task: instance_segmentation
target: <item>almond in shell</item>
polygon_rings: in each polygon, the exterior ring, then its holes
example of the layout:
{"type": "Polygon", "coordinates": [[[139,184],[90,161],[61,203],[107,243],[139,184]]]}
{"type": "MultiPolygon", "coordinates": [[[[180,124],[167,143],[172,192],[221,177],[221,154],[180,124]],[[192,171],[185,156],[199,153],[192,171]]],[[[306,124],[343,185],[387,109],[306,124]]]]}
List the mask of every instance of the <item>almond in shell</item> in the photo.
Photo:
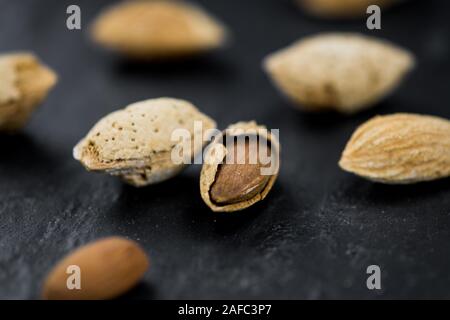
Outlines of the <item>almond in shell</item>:
{"type": "Polygon", "coordinates": [[[212,119],[202,113],[190,103],[183,100],[168,98],[158,98],[135,103],[122,110],[111,113],[99,121],[91,130],[75,147],[73,153],[75,159],[80,161],[89,171],[103,172],[120,177],[126,182],[137,187],[153,184],[166,180],[178,174],[186,166],[186,162],[180,163],[172,160],[172,151],[185,143],[174,139],[172,135],[176,129],[181,129],[189,133],[188,142],[192,147],[188,152],[187,157],[191,158],[201,151],[203,145],[201,133],[206,134],[207,130],[215,128],[216,124],[212,119]],[[200,136],[200,144],[194,142],[195,136],[200,136]]]}
{"type": "Polygon", "coordinates": [[[92,36],[95,41],[105,47],[115,50],[133,58],[146,59],[157,59],[190,55],[196,54],[218,48],[224,44],[227,32],[222,24],[198,7],[183,1],[149,0],[132,1],[125,1],[106,10],[97,18],[92,29],[92,36]]]}
{"type": "Polygon", "coordinates": [[[404,77],[415,65],[413,54],[386,41],[358,34],[348,33],[328,33],[309,37],[301,40],[287,48],[268,56],[264,63],[265,69],[272,79],[275,85],[296,105],[300,108],[309,111],[334,110],[344,113],[354,113],[374,105],[395,90],[399,85],[404,77]]]}
{"type": "Polygon", "coordinates": [[[200,180],[200,190],[202,198],[211,210],[217,212],[232,212],[245,209],[262,200],[266,197],[272,188],[277,178],[279,170],[279,148],[278,138],[270,133],[264,126],[257,125],[255,121],[250,122],[240,122],[230,126],[220,134],[216,136],[205,152],[205,161],[202,168],[200,180]],[[266,156],[260,158],[261,154],[266,156]]]}
{"type": "Polygon", "coordinates": [[[414,114],[399,113],[385,116],[378,116],[366,122],[356,130],[347,144],[339,163],[340,167],[346,171],[353,173],[370,180],[390,184],[407,184],[444,178],[450,176],[450,121],[439,117],[414,114]]]}
{"type": "Polygon", "coordinates": [[[37,57],[30,53],[12,53],[0,55],[0,131],[16,131],[22,128],[28,121],[35,108],[45,99],[48,93],[57,82],[57,76],[52,70],[41,63],[37,57]]]}
{"type": "Polygon", "coordinates": [[[319,17],[326,18],[344,18],[361,17],[366,15],[367,8],[372,5],[376,5],[383,9],[388,7],[400,1],[398,0],[296,0],[297,3],[307,12],[319,17]]]}

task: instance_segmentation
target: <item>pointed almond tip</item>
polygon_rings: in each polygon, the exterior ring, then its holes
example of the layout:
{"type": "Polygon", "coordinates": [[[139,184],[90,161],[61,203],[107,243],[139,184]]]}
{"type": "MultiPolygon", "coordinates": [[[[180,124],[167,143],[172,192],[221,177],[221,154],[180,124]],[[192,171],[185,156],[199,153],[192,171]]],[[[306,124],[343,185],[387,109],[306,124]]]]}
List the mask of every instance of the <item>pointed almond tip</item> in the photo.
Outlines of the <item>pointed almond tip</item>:
{"type": "Polygon", "coordinates": [[[273,73],[274,67],[275,69],[274,63],[275,65],[275,58],[273,54],[270,54],[263,58],[262,65],[263,70],[267,73],[273,73]]]}
{"type": "Polygon", "coordinates": [[[339,159],[338,165],[342,170],[347,171],[348,171],[347,168],[346,163],[345,165],[345,161],[343,157],[341,157],[340,161],[339,159]]]}
{"type": "Polygon", "coordinates": [[[78,161],[82,160],[81,159],[81,152],[79,146],[80,145],[76,145],[73,149],[72,154],[74,159],[78,161]]]}
{"type": "Polygon", "coordinates": [[[346,154],[346,150],[344,150],[338,163],[338,166],[344,171],[351,173],[355,173],[352,167],[351,162],[346,154]]]}

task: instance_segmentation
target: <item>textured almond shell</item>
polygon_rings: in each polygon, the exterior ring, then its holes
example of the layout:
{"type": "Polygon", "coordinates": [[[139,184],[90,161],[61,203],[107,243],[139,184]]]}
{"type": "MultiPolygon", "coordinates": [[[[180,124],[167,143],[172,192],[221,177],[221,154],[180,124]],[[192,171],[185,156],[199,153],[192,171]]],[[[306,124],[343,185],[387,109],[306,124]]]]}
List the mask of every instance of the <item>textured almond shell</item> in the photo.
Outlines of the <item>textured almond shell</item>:
{"type": "Polygon", "coordinates": [[[51,271],[48,275],[44,283],[42,297],[49,300],[92,300],[109,299],[114,298],[126,292],[139,282],[149,267],[149,261],[147,256],[137,243],[120,237],[111,237],[96,241],[80,248],[70,254],[58,263],[51,271]],[[67,268],[72,265],[78,266],[80,269],[81,290],[75,289],[69,290],[67,287],[67,279],[71,274],[66,273],[67,268]]]}
{"type": "MultiPolygon", "coordinates": [[[[171,156],[172,151],[178,144],[170,139],[174,129],[187,129],[194,137],[194,121],[202,122],[204,135],[206,130],[216,128],[216,122],[200,112],[192,104],[187,101],[169,98],[160,98],[134,103],[124,109],[112,113],[101,119],[90,131],[87,135],[74,149],[74,158],[80,161],[88,170],[104,172],[122,177],[127,183],[139,187],[164,181],[176,175],[184,168],[186,164],[177,164],[172,161],[171,156]]],[[[200,151],[202,146],[195,145],[192,151],[192,158],[200,151]]]]}
{"type": "Polygon", "coordinates": [[[388,42],[357,34],[349,33],[329,33],[308,37],[295,43],[287,48],[268,56],[264,62],[264,67],[276,86],[292,101],[300,108],[310,111],[332,109],[345,113],[353,113],[369,107],[377,103],[394,90],[405,76],[415,66],[415,60],[412,54],[388,42]]]}
{"type": "MultiPolygon", "coordinates": [[[[213,164],[209,164],[205,161],[202,167],[200,178],[200,191],[202,198],[211,210],[215,212],[232,212],[245,209],[262,200],[267,196],[274,184],[278,176],[279,168],[279,157],[280,147],[277,138],[271,135],[266,129],[266,127],[257,125],[254,121],[249,122],[240,122],[229,126],[227,129],[243,129],[245,135],[245,130],[265,129],[257,133],[269,142],[272,150],[276,153],[277,167],[276,173],[270,178],[265,187],[261,192],[251,199],[237,203],[225,205],[216,205],[211,199],[210,194],[210,190],[215,180],[216,174],[220,163],[218,161],[213,164]]],[[[217,137],[221,142],[221,137],[223,137],[227,130],[217,137]]],[[[224,151],[224,157],[226,154],[224,151]]]]}
{"type": "Polygon", "coordinates": [[[365,16],[367,8],[371,5],[377,5],[383,9],[400,1],[396,0],[296,0],[297,3],[306,11],[319,17],[330,18],[348,18],[365,16]]]}
{"type": "Polygon", "coordinates": [[[405,184],[433,180],[450,176],[450,121],[438,117],[412,114],[399,114],[378,116],[366,122],[355,131],[344,150],[339,164],[342,169],[374,181],[390,184],[405,184]]]}
{"type": "Polygon", "coordinates": [[[42,64],[33,54],[27,53],[12,53],[8,54],[0,55],[0,131],[15,131],[20,129],[26,124],[35,108],[44,100],[48,93],[57,81],[57,76],[52,70],[42,64]]]}
{"type": "Polygon", "coordinates": [[[104,46],[124,53],[130,56],[140,58],[157,58],[188,55],[213,49],[219,47],[225,42],[226,30],[221,24],[201,9],[186,2],[178,1],[144,0],[146,1],[125,1],[108,9],[99,16],[92,28],[92,36],[95,41],[104,46]]]}

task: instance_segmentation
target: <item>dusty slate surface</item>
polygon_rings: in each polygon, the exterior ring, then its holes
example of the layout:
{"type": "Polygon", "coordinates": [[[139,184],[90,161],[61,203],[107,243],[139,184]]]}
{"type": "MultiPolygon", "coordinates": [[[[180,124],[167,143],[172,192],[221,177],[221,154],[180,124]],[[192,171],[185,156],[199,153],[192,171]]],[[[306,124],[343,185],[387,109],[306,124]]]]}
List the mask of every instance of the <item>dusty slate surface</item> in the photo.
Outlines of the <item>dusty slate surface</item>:
{"type": "Polygon", "coordinates": [[[374,32],[415,51],[420,66],[394,95],[374,109],[353,117],[343,117],[335,114],[309,115],[293,110],[276,92],[261,69],[261,59],[270,52],[286,45],[299,37],[321,31],[345,30],[364,31],[364,22],[325,22],[302,15],[288,0],[200,1],[212,12],[227,22],[234,34],[233,42],[224,50],[200,59],[178,64],[141,66],[124,61],[93,46],[86,35],[88,24],[106,1],[64,1],[0,0],[0,51],[27,49],[35,51],[60,74],[60,82],[21,136],[0,136],[0,298],[38,298],[43,277],[55,262],[72,249],[97,238],[110,235],[122,235],[138,241],[151,255],[152,266],[141,285],[128,294],[126,298],[413,298],[449,297],[450,273],[450,180],[412,186],[396,187],[373,184],[340,171],[336,164],[347,139],[358,124],[374,115],[403,111],[428,113],[450,118],[450,34],[448,18],[450,7],[446,1],[414,1],[383,14],[383,31],[374,32]],[[278,183],[265,202],[239,214],[216,215],[208,211],[199,194],[199,166],[192,167],[177,178],[157,186],[136,190],[111,177],[87,173],[71,156],[72,147],[102,115],[136,101],[157,96],[173,96],[191,100],[223,127],[232,122],[252,119],[281,130],[282,170],[278,183]],[[84,32],[70,32],[65,29],[65,8],[73,2],[82,6],[84,32]],[[365,269],[372,263],[382,267],[382,291],[367,291],[365,269]]]}

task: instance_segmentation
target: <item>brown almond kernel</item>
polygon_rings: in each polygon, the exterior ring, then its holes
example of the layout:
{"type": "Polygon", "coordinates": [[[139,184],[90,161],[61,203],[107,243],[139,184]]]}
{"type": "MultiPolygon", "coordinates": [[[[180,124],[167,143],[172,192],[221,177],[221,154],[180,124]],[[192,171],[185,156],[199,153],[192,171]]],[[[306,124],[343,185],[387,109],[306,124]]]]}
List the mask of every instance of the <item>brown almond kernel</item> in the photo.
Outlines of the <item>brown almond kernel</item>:
{"type": "Polygon", "coordinates": [[[60,261],[50,272],[45,280],[42,295],[43,298],[49,300],[90,300],[111,299],[117,297],[126,292],[138,283],[143,277],[149,266],[149,261],[147,255],[139,245],[133,241],[120,237],[110,237],[95,241],[79,248],[60,261]],[[68,272],[70,266],[78,267],[80,271],[80,288],[69,288],[67,284],[70,275],[68,272]]]}
{"type": "MultiPolygon", "coordinates": [[[[251,199],[261,192],[267,184],[271,176],[269,175],[261,175],[261,168],[265,167],[260,162],[258,158],[255,164],[250,162],[250,154],[251,150],[257,150],[259,153],[258,141],[253,139],[250,141],[239,141],[233,145],[233,150],[228,150],[228,152],[233,152],[233,157],[234,161],[230,164],[226,163],[220,165],[216,174],[216,178],[211,188],[210,193],[211,199],[218,204],[230,204],[237,203],[251,199]],[[245,158],[245,161],[238,161],[238,156],[242,154],[245,158]]],[[[267,152],[270,152],[269,147],[267,152]]]]}

